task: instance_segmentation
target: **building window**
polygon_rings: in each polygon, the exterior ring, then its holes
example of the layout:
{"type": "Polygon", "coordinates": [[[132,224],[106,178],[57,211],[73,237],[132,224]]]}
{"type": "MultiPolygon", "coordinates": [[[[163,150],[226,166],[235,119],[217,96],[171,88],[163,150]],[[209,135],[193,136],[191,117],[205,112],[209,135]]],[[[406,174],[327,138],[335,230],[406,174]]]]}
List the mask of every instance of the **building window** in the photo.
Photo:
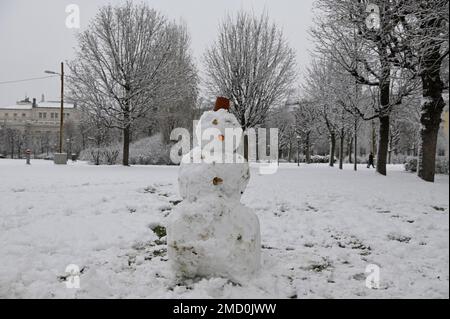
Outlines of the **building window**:
{"type": "Polygon", "coordinates": [[[42,118],[43,117],[41,112],[39,112],[39,118],[42,118]]]}
{"type": "Polygon", "coordinates": [[[43,113],[43,118],[46,118],[47,113],[43,113]]]}
{"type": "Polygon", "coordinates": [[[54,113],[51,113],[51,117],[53,120],[54,116],[54,113]]]}
{"type": "Polygon", "coordinates": [[[5,117],[8,117],[8,113],[5,113],[5,117]]]}
{"type": "Polygon", "coordinates": [[[14,117],[17,117],[17,113],[14,113],[14,117]]]}
{"type": "Polygon", "coordinates": [[[26,114],[24,113],[22,113],[22,117],[26,117],[26,114]]]}

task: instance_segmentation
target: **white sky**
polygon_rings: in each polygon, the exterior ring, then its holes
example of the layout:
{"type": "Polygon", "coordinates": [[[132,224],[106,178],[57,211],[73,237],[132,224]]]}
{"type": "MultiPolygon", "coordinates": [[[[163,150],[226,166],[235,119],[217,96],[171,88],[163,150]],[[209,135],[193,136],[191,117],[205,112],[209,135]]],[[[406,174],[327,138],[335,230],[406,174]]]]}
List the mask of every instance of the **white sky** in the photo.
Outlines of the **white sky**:
{"type": "MultiPolygon", "coordinates": [[[[75,35],[78,30],[65,28],[66,13],[64,8],[69,4],[76,4],[80,7],[81,31],[85,28],[99,6],[109,3],[119,3],[123,1],[93,0],[41,0],[37,1],[21,0],[0,0],[0,82],[45,76],[44,70],[59,70],[60,61],[72,60],[76,44],[75,35]]],[[[311,9],[313,0],[145,0],[153,7],[162,12],[170,19],[183,20],[187,25],[190,31],[193,53],[200,70],[203,52],[217,37],[217,26],[227,13],[233,13],[241,8],[259,14],[265,9],[271,18],[283,29],[285,36],[297,53],[297,61],[300,73],[310,61],[308,50],[312,48],[307,32],[312,23],[311,9]]],[[[9,84],[0,84],[0,106],[11,105],[27,94],[30,98],[35,97],[39,100],[43,92],[47,99],[59,99],[59,78],[51,78],[39,80],[9,84]]]]}

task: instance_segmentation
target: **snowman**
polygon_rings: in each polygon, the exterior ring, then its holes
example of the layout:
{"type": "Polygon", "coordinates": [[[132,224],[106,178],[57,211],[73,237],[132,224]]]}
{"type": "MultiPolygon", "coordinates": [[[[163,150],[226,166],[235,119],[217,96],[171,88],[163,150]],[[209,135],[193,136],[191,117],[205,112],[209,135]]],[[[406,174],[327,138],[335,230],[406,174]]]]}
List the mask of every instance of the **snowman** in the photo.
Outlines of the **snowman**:
{"type": "Polygon", "coordinates": [[[168,255],[172,268],[178,276],[186,278],[201,277],[223,277],[238,281],[242,278],[256,272],[260,266],[260,233],[259,220],[252,210],[240,203],[240,199],[249,181],[249,164],[238,152],[239,142],[232,147],[224,147],[229,129],[240,129],[240,125],[234,115],[229,112],[229,99],[218,97],[213,111],[204,112],[194,133],[198,145],[182,158],[179,170],[179,191],[183,200],[171,214],[167,226],[168,255]],[[205,146],[202,140],[206,135],[212,138],[205,146]],[[211,157],[211,149],[214,153],[211,157]]]}

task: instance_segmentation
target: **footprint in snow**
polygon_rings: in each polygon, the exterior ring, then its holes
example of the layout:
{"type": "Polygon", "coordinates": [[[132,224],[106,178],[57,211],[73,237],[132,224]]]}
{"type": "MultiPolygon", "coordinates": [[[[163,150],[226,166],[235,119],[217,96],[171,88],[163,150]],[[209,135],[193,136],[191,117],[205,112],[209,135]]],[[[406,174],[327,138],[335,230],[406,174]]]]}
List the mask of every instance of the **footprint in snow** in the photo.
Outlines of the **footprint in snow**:
{"type": "Polygon", "coordinates": [[[397,241],[403,243],[409,243],[412,238],[408,236],[399,234],[391,233],[392,234],[388,234],[388,239],[393,241],[397,241]]]}
{"type": "Polygon", "coordinates": [[[159,196],[168,198],[169,197],[172,195],[170,192],[167,192],[160,189],[161,186],[167,186],[165,185],[153,184],[155,185],[150,185],[146,187],[142,190],[138,190],[138,192],[145,193],[153,194],[157,194],[159,196]]]}
{"type": "Polygon", "coordinates": [[[174,200],[170,200],[169,203],[170,203],[174,206],[176,206],[182,202],[182,200],[178,199],[174,200]]]}
{"type": "Polygon", "coordinates": [[[130,214],[132,214],[136,212],[137,210],[137,208],[135,207],[127,206],[127,209],[130,214]]]}

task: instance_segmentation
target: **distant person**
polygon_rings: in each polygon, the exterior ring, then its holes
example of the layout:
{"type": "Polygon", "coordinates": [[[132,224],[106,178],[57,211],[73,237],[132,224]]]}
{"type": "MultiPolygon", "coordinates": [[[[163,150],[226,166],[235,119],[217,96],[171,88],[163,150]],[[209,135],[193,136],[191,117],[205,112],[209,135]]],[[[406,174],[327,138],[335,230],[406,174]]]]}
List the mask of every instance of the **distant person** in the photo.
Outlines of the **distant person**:
{"type": "Polygon", "coordinates": [[[372,152],[369,155],[368,163],[367,168],[370,168],[372,166],[374,168],[375,168],[374,163],[374,156],[372,152]]]}

